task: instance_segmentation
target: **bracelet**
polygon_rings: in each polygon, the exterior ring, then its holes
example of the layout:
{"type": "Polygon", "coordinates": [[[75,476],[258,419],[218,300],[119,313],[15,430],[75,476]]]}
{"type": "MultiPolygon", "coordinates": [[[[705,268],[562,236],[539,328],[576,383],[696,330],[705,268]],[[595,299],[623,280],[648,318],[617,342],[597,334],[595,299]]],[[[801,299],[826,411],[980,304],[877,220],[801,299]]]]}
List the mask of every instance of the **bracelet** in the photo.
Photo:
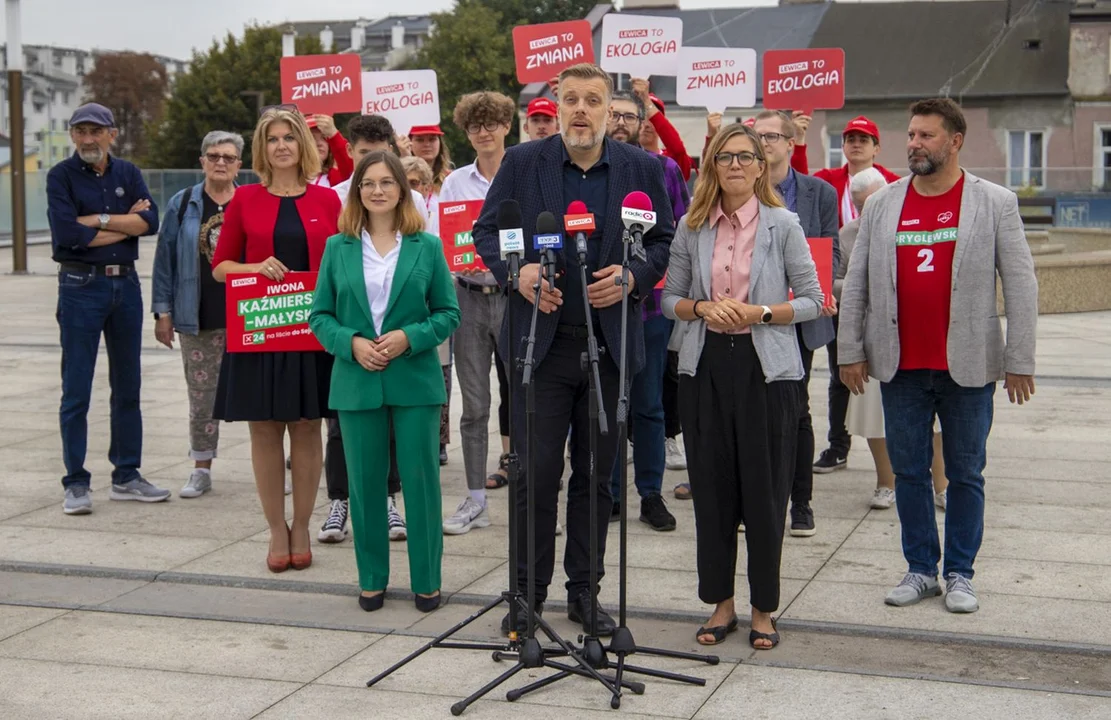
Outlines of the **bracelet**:
{"type": "Polygon", "coordinates": [[[701,300],[695,300],[693,305],[692,311],[696,318],[701,319],[702,317],[698,312],[697,308],[701,300]]]}

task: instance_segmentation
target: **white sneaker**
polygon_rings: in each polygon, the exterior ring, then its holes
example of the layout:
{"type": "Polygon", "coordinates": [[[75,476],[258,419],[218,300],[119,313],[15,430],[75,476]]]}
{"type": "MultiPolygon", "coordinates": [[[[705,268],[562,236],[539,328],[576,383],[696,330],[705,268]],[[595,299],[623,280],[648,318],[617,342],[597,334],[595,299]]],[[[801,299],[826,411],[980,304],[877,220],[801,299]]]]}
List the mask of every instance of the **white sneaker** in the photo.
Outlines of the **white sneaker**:
{"type": "Polygon", "coordinates": [[[389,539],[392,541],[402,541],[407,539],[407,530],[405,522],[397,507],[394,495],[389,495],[387,507],[388,517],[389,539]]]}
{"type": "Polygon", "coordinates": [[[473,528],[484,528],[490,526],[490,520],[486,506],[478,504],[469,494],[458,506],[454,514],[443,521],[443,533],[450,535],[458,535],[467,533],[473,528]]]}
{"type": "Polygon", "coordinates": [[[210,472],[204,472],[199,469],[194,469],[191,474],[187,483],[179,492],[179,496],[183,498],[196,498],[211,490],[212,486],[210,472]]]}
{"type": "Polygon", "coordinates": [[[669,470],[683,470],[687,469],[687,462],[683,448],[676,438],[667,438],[665,441],[665,467],[669,470]]]}
{"type": "Polygon", "coordinates": [[[335,543],[342,542],[347,536],[348,500],[335,499],[331,503],[329,515],[322,526],[318,534],[318,541],[324,543],[335,543]]]}
{"type": "Polygon", "coordinates": [[[972,613],[978,611],[978,601],[969,579],[954,572],[947,575],[945,601],[946,609],[952,613],[972,613]]]}
{"type": "Polygon", "coordinates": [[[942,491],[942,492],[934,494],[934,498],[935,506],[945,512],[947,505],[947,496],[946,491],[942,491]]]}
{"type": "Polygon", "coordinates": [[[888,593],[885,599],[885,603],[892,606],[903,607],[915,604],[925,598],[935,597],[941,594],[941,588],[938,582],[937,578],[915,573],[907,572],[899,584],[888,593]]]}
{"type": "Polygon", "coordinates": [[[875,489],[870,502],[870,507],[874,509],[889,509],[895,502],[895,493],[893,489],[880,487],[875,489]]]}

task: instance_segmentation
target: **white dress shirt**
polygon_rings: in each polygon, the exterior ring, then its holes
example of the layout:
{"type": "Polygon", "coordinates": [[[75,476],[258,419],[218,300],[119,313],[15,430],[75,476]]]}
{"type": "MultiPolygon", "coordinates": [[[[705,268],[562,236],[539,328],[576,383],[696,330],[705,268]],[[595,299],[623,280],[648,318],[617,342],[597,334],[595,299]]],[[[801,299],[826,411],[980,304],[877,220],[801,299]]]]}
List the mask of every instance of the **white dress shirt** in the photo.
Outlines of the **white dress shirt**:
{"type": "MultiPolygon", "coordinates": [[[[472,163],[457,169],[450,173],[443,182],[437,204],[475,200],[485,200],[491,184],[479,171],[476,164],[472,163]]],[[[497,282],[492,273],[486,272],[479,275],[471,275],[466,277],[466,282],[489,286],[496,286],[497,282]]]]}
{"type": "MultiPolygon", "coordinates": [[[[422,218],[428,218],[428,207],[420,193],[415,190],[411,190],[411,194],[415,205],[422,218]]],[[[349,178],[343,182],[331,188],[338,194],[341,201],[341,207],[345,205],[352,180],[353,179],[349,178]]]]}
{"type": "Polygon", "coordinates": [[[362,235],[362,250],[364,279],[368,301],[376,333],[381,336],[384,318],[388,306],[392,283],[398,260],[402,239],[401,232],[396,233],[397,244],[384,257],[379,254],[368,231],[364,229],[362,235]]]}

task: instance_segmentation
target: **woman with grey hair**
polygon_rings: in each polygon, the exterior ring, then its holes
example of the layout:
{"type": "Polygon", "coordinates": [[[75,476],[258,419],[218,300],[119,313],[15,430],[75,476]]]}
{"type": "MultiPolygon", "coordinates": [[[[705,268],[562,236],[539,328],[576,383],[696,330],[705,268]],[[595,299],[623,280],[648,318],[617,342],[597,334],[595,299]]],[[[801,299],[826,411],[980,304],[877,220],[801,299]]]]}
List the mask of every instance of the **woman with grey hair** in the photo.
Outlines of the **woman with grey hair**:
{"type": "Polygon", "coordinates": [[[219,422],[212,417],[216,390],[225,344],[225,285],[214,280],[211,263],[226,209],[234,196],[244,143],[240,135],[223,131],[212,131],[202,140],[200,161],[205,180],[175,194],[169,201],[160,229],[153,269],[152,310],[156,318],[155,335],[158,342],[172,349],[175,330],[180,340],[190,406],[190,456],[196,464],[180,494],[182,498],[197,498],[211,489],[211,464],[217,453],[219,422]]]}

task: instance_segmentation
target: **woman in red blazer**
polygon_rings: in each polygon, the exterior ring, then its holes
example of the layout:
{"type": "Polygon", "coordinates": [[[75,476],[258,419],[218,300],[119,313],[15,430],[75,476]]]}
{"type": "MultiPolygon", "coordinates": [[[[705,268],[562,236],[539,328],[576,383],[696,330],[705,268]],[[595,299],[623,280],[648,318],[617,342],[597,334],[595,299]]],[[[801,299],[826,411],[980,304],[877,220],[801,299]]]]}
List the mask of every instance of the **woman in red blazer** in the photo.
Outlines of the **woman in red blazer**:
{"type": "MultiPolygon", "coordinates": [[[[267,565],[273,573],[311,565],[309,526],[322,467],[321,418],[329,414],[328,403],[332,359],[326,352],[226,352],[222,363],[213,416],[226,421],[248,421],[250,429],[252,459],[257,489],[271,533],[267,565]],[[286,526],[284,493],[285,471],[284,435],[290,435],[294,514],[292,527],[286,526]]],[[[265,111],[256,127],[252,143],[253,167],[262,183],[240,186],[227,210],[212,263],[214,279],[223,282],[231,273],[256,273],[278,282],[288,271],[318,271],[327,238],[336,233],[341,206],[337,193],[310,183],[320,171],[320,158],[305,120],[299,113],[278,108],[265,111]]]]}

